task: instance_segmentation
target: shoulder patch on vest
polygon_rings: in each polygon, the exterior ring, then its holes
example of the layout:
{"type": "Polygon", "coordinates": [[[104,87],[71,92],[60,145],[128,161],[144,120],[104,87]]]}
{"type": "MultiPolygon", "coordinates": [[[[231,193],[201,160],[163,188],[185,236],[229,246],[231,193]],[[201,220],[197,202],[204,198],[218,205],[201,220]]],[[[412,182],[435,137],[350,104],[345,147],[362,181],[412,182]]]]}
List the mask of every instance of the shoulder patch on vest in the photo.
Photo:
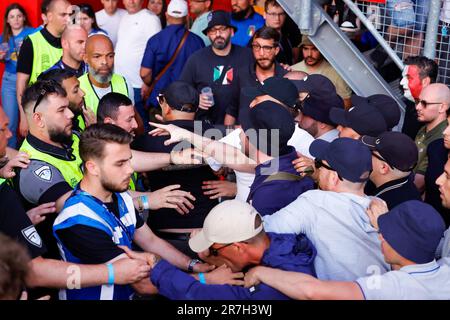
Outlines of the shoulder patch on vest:
{"type": "Polygon", "coordinates": [[[50,167],[46,165],[44,165],[34,171],[34,174],[41,179],[45,181],[50,182],[52,178],[52,173],[50,167]]]}
{"type": "Polygon", "coordinates": [[[33,225],[26,228],[21,231],[26,240],[32,244],[40,248],[42,247],[42,240],[34,226],[33,225]]]}

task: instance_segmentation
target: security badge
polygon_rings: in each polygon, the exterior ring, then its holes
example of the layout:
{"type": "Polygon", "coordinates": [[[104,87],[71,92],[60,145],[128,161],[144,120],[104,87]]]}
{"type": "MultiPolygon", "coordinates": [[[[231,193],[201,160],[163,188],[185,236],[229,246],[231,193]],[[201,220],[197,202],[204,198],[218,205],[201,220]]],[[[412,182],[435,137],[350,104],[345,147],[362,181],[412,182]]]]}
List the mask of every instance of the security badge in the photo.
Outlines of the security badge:
{"type": "Polygon", "coordinates": [[[33,225],[30,226],[26,228],[21,231],[26,240],[32,244],[40,248],[42,247],[42,240],[39,235],[37,231],[33,225]]]}
{"type": "Polygon", "coordinates": [[[36,170],[34,172],[35,175],[41,179],[47,182],[50,182],[52,178],[52,173],[50,167],[46,165],[42,166],[36,170]]]}

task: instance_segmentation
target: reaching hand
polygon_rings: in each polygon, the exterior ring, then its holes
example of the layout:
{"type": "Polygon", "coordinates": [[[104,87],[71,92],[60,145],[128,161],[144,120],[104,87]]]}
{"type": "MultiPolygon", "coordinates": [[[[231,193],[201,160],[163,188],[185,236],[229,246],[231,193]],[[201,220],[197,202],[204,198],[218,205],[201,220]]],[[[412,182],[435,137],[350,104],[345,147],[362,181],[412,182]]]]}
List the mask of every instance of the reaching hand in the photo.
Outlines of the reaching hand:
{"type": "Polygon", "coordinates": [[[297,172],[302,176],[310,175],[316,182],[318,178],[318,170],[316,170],[313,159],[309,158],[298,153],[298,158],[292,161],[292,163],[297,172]]]}
{"type": "Polygon", "coordinates": [[[28,125],[25,114],[21,115],[20,114],[19,127],[19,136],[23,137],[24,138],[27,136],[28,132],[28,125]]]}
{"type": "Polygon", "coordinates": [[[139,252],[133,251],[127,247],[125,246],[120,246],[118,247],[124,250],[127,255],[130,259],[140,260],[146,263],[152,268],[159,262],[160,258],[160,257],[154,254],[147,252],[139,252]]]}
{"type": "Polygon", "coordinates": [[[196,200],[194,196],[190,193],[185,191],[179,190],[175,190],[180,188],[180,185],[171,185],[152,192],[149,198],[150,209],[155,210],[162,208],[171,208],[177,210],[178,213],[182,214],[186,214],[195,207],[189,200],[194,201],[196,200]]]}
{"type": "MultiPolygon", "coordinates": [[[[124,258],[114,262],[113,264],[115,277],[115,284],[120,284],[122,285],[134,283],[149,277],[150,269],[151,271],[152,266],[148,264],[144,259],[138,258],[133,257],[129,259],[124,258]]],[[[127,254],[129,257],[131,256],[127,254]]]]}
{"type": "Polygon", "coordinates": [[[85,121],[85,126],[87,127],[93,124],[97,123],[97,118],[94,112],[89,108],[85,106],[83,106],[82,109],[85,121]]]}
{"type": "Polygon", "coordinates": [[[261,282],[258,277],[258,272],[262,267],[259,266],[251,268],[245,275],[244,278],[244,286],[247,288],[257,285],[261,282]]]}
{"type": "Polygon", "coordinates": [[[171,144],[185,140],[191,142],[193,138],[194,134],[187,130],[179,127],[172,124],[161,124],[153,122],[149,122],[150,125],[156,128],[156,129],[150,131],[149,134],[155,136],[166,135],[170,135],[170,139],[167,140],[163,143],[167,146],[171,144]]]}
{"type": "Polygon", "coordinates": [[[189,149],[185,149],[178,151],[172,151],[170,154],[171,162],[174,164],[181,165],[185,164],[183,165],[201,164],[204,156],[204,154],[196,149],[188,148],[189,149]]]}
{"type": "Polygon", "coordinates": [[[373,198],[369,206],[366,211],[369,217],[369,219],[373,227],[377,230],[379,229],[377,219],[378,221],[378,217],[382,215],[387,213],[389,210],[387,205],[385,201],[382,200],[377,198],[373,198]]]}
{"type": "Polygon", "coordinates": [[[42,204],[34,208],[27,211],[27,214],[33,225],[37,225],[38,224],[46,219],[46,215],[56,212],[56,204],[55,202],[52,202],[48,203],[42,204]]]}
{"type": "Polygon", "coordinates": [[[221,285],[225,284],[232,285],[244,285],[244,281],[241,279],[245,276],[242,272],[238,272],[234,273],[227,265],[224,264],[209,273],[205,273],[205,279],[207,284],[214,284],[221,285]]]}
{"type": "Polygon", "coordinates": [[[213,270],[215,269],[215,265],[211,265],[207,263],[198,263],[194,265],[193,270],[196,273],[204,272],[208,272],[213,270]]]}
{"type": "Polygon", "coordinates": [[[7,179],[12,178],[16,175],[14,171],[15,168],[27,168],[30,162],[28,153],[23,152],[19,152],[15,157],[8,161],[6,165],[2,168],[0,170],[0,177],[7,179]]]}
{"type": "Polygon", "coordinates": [[[207,191],[204,191],[204,195],[211,196],[208,198],[213,199],[217,199],[221,197],[233,197],[236,195],[237,191],[237,187],[236,183],[224,180],[215,180],[211,181],[204,181],[203,184],[202,189],[207,191]]]}

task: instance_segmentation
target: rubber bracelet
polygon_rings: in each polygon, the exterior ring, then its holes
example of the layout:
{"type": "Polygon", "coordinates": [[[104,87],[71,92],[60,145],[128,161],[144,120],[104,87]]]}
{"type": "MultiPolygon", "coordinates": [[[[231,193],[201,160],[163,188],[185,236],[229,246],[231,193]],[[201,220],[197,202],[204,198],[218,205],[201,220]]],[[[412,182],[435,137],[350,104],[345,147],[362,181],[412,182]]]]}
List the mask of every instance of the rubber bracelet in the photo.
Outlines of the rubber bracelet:
{"type": "Polygon", "coordinates": [[[150,207],[148,197],[147,195],[143,195],[145,196],[141,196],[141,199],[143,204],[143,208],[146,209],[150,209],[150,207]]]}
{"type": "Polygon", "coordinates": [[[200,283],[205,284],[206,284],[206,281],[204,273],[198,273],[198,275],[200,283]]]}
{"type": "Polygon", "coordinates": [[[114,283],[114,268],[112,264],[107,264],[108,272],[108,285],[113,285],[114,283]]]}

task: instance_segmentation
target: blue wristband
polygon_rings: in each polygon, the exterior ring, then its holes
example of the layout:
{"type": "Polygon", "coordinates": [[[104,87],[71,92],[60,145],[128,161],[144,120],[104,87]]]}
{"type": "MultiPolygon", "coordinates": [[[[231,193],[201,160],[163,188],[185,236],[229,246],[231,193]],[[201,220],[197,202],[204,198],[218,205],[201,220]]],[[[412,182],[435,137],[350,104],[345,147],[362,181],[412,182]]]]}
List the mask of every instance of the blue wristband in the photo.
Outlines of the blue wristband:
{"type": "Polygon", "coordinates": [[[109,263],[109,264],[106,265],[108,269],[108,285],[113,285],[114,283],[114,270],[113,265],[109,263]]]}
{"type": "Polygon", "coordinates": [[[145,196],[141,196],[141,198],[143,205],[144,209],[150,209],[149,203],[148,196],[144,195],[145,196]]]}
{"type": "Polygon", "coordinates": [[[200,283],[205,284],[206,284],[206,281],[204,273],[198,273],[198,275],[200,283]]]}

